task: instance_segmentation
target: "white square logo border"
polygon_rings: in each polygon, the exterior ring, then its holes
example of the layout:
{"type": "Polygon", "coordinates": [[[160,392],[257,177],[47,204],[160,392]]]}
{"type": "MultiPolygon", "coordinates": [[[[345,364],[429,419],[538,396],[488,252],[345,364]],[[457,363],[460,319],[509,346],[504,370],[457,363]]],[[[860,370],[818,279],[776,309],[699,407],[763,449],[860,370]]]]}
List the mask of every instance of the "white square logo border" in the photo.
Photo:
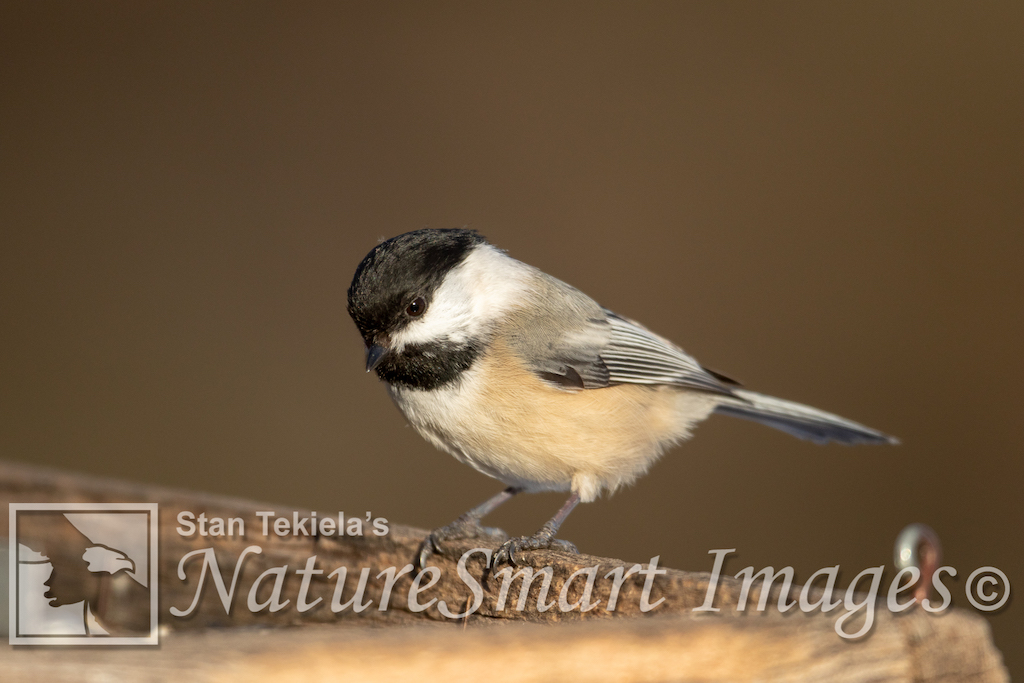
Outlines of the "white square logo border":
{"type": "Polygon", "coordinates": [[[9,644],[14,645],[82,645],[120,646],[158,645],[158,532],[159,526],[158,503],[9,503],[9,644]],[[37,511],[71,513],[122,512],[135,512],[148,514],[148,563],[147,572],[150,606],[150,626],[148,635],[138,636],[70,635],[19,635],[19,545],[17,535],[18,512],[37,511]]]}

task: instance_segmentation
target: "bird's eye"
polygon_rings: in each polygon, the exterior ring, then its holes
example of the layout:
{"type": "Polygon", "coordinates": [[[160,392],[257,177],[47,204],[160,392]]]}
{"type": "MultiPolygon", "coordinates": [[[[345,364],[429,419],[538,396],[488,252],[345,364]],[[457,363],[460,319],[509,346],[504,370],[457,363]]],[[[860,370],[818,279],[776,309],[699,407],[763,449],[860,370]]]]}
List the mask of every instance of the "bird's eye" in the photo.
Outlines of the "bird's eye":
{"type": "Polygon", "coordinates": [[[417,297],[411,302],[410,302],[406,309],[406,314],[411,317],[415,318],[420,316],[425,312],[427,305],[425,299],[422,297],[417,297]]]}

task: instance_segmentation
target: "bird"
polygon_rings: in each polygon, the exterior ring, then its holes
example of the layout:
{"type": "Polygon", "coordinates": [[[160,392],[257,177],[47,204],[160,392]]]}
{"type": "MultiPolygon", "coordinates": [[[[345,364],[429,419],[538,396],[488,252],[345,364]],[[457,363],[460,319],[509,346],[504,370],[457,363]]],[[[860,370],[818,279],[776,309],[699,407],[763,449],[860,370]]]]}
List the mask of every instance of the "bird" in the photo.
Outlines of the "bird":
{"type": "Polygon", "coordinates": [[[809,406],[747,390],[727,376],[703,366],[675,344],[637,322],[606,309],[580,290],[507,254],[473,229],[425,229],[408,232],[378,243],[359,264],[347,293],[347,308],[365,344],[367,373],[373,370],[411,426],[429,443],[506,486],[502,491],[425,537],[415,558],[421,569],[449,540],[481,538],[503,541],[491,557],[491,565],[516,564],[524,552],[545,549],[579,552],[574,544],[555,536],[567,516],[577,506],[636,481],[670,447],[689,437],[694,426],[714,413],[752,420],[816,443],[897,444],[898,440],[877,430],[809,406]],[[565,505],[532,536],[508,537],[502,530],[483,526],[482,518],[518,493],[569,492],[565,505]]]}

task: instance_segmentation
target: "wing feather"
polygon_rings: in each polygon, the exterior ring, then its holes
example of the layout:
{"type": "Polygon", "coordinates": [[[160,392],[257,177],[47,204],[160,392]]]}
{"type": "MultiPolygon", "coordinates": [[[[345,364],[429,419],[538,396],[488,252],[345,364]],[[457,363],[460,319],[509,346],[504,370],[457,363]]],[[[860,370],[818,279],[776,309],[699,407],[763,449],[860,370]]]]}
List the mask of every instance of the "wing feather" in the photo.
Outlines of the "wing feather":
{"type": "Polygon", "coordinates": [[[703,368],[698,362],[675,345],[637,323],[610,311],[605,310],[612,331],[608,343],[600,353],[600,357],[608,369],[609,384],[630,384],[673,385],[728,395],[734,393],[725,383],[703,368]]]}
{"type": "Polygon", "coordinates": [[[622,384],[670,385],[731,396],[735,395],[725,378],[708,371],[676,345],[639,324],[602,307],[580,291],[554,278],[534,269],[533,305],[521,308],[508,318],[503,334],[535,374],[559,389],[570,391],[587,390],[622,384]],[[559,331],[554,335],[538,334],[538,330],[559,331]]]}

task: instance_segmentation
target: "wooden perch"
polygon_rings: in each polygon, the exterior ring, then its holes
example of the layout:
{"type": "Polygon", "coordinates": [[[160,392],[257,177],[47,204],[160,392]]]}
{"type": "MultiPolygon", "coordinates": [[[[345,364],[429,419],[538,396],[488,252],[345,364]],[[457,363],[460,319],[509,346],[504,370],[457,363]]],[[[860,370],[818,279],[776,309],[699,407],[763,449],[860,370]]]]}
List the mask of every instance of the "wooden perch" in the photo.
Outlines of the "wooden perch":
{"type": "MultiPolygon", "coordinates": [[[[272,530],[274,518],[312,522],[312,511],[83,476],[0,462],[0,510],[6,516],[9,503],[74,502],[159,503],[159,615],[162,632],[160,648],[62,650],[8,649],[0,658],[5,680],[79,680],[83,663],[108,668],[113,678],[130,669],[133,681],[189,677],[198,680],[460,680],[514,668],[516,680],[794,680],[1008,681],[984,618],[958,609],[934,616],[915,608],[895,616],[879,605],[871,634],[854,642],[839,637],[834,629],[838,613],[778,613],[779,588],[770,593],[765,612],[758,612],[759,590],[752,589],[743,612],[736,609],[743,585],[737,579],[722,576],[715,592],[716,613],[692,611],[705,604],[710,574],[649,567],[605,558],[549,552],[526,553],[517,574],[488,573],[485,550],[496,546],[480,541],[447,543],[419,579],[410,565],[425,531],[391,524],[383,536],[362,519],[362,535],[332,534],[263,535],[265,519],[272,530]],[[179,534],[179,512],[190,512],[193,520],[241,520],[245,535],[208,536],[179,534]],[[311,628],[272,631],[241,627],[317,625],[311,628]],[[369,629],[365,626],[419,625],[412,629],[369,629]],[[558,628],[527,622],[569,622],[558,628]]],[[[114,624],[139,622],[130,607],[105,605],[101,620],[114,624]]],[[[51,532],[47,548],[70,548],[72,530],[51,532]]],[[[26,525],[18,534],[45,534],[26,525]]]]}

